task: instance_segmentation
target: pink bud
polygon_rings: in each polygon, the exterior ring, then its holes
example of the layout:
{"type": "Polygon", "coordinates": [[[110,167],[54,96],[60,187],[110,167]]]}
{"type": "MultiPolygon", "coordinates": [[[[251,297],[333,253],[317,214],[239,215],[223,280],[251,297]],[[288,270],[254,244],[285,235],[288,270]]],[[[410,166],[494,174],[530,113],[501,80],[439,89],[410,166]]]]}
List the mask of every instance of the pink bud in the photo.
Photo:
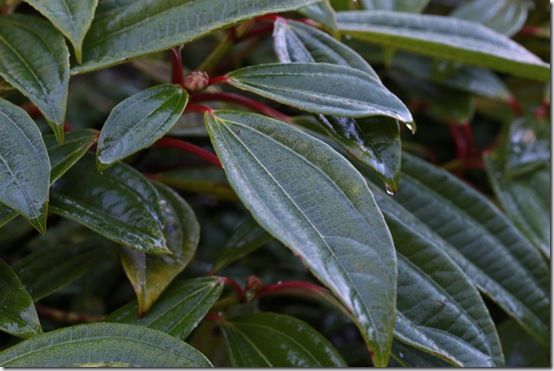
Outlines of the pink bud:
{"type": "Polygon", "coordinates": [[[185,77],[184,82],[184,86],[188,91],[193,92],[204,90],[209,84],[209,76],[206,72],[202,71],[193,71],[185,77]]]}

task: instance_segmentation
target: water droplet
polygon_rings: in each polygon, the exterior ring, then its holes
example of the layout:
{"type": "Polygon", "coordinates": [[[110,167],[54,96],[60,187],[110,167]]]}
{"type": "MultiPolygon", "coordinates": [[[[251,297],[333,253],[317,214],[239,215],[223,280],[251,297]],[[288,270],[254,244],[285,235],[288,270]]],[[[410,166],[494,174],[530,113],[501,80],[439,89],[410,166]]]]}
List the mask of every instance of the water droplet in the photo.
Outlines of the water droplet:
{"type": "Polygon", "coordinates": [[[405,123],[407,127],[411,132],[413,134],[415,134],[417,129],[415,122],[407,122],[405,123]]]}
{"type": "Polygon", "coordinates": [[[395,192],[395,187],[390,184],[386,184],[385,189],[387,194],[391,196],[394,196],[395,192]]]}

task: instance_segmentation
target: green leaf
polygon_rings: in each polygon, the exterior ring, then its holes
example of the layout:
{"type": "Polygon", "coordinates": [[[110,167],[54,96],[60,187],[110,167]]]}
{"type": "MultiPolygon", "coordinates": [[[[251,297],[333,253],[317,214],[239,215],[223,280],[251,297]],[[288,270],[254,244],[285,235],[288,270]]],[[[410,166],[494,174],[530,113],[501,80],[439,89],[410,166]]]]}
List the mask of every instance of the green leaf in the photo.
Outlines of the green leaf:
{"type": "MultiPolygon", "coordinates": [[[[193,210],[179,195],[167,186],[157,183],[156,187],[159,193],[159,202],[165,239],[171,255],[156,256],[132,249],[122,249],[122,261],[123,267],[136,292],[138,303],[139,314],[145,313],[159,297],[175,277],[183,270],[193,257],[200,239],[200,227],[193,210]]],[[[141,196],[148,198],[150,194],[146,193],[141,196]]]]}
{"type": "Polygon", "coordinates": [[[0,291],[3,295],[0,295],[0,331],[6,332],[15,336],[26,338],[34,336],[42,332],[42,328],[39,320],[31,297],[13,270],[4,261],[0,259],[0,291]]]}
{"type": "Polygon", "coordinates": [[[550,168],[547,161],[541,168],[519,175],[511,176],[504,170],[505,161],[501,153],[497,152],[486,156],[485,162],[490,181],[497,197],[508,216],[521,231],[545,256],[549,257],[551,244],[550,227],[551,218],[550,213],[551,208],[550,201],[550,185],[551,181],[550,168]]]}
{"type": "Polygon", "coordinates": [[[527,18],[528,8],[528,4],[523,0],[473,0],[462,3],[450,16],[462,19],[481,23],[494,30],[500,33],[508,36],[512,36],[523,27],[527,18]]]}
{"type": "Polygon", "coordinates": [[[182,87],[172,84],[162,84],[139,92],[126,99],[113,108],[101,131],[97,151],[97,166],[99,171],[103,171],[111,165],[153,144],[162,137],[167,134],[183,113],[188,100],[188,94],[182,87]]]}
{"type": "Polygon", "coordinates": [[[143,175],[125,164],[117,164],[102,174],[98,174],[94,168],[94,156],[86,155],[59,180],[53,186],[51,192],[51,210],[58,215],[71,219],[91,229],[114,242],[146,252],[156,254],[169,252],[163,230],[158,202],[159,196],[156,190],[143,175]]]}
{"type": "Polygon", "coordinates": [[[336,27],[336,15],[334,10],[329,0],[320,0],[318,3],[310,5],[300,9],[299,10],[300,13],[320,23],[325,27],[335,31],[336,27]]]}
{"type": "Polygon", "coordinates": [[[395,338],[411,346],[439,357],[459,366],[470,367],[501,367],[504,363],[502,352],[494,324],[482,299],[470,280],[448,255],[445,250],[450,249],[444,240],[435,234],[409,212],[381,191],[374,189],[374,195],[384,215],[394,240],[398,259],[398,311],[395,329],[395,338]]]}
{"type": "Polygon", "coordinates": [[[429,0],[360,0],[359,2],[362,8],[366,10],[383,10],[401,12],[421,13],[426,6],[429,2],[429,0]]]}
{"type": "Polygon", "coordinates": [[[342,146],[349,155],[364,165],[376,171],[385,183],[388,191],[394,193],[398,186],[400,172],[401,156],[400,126],[396,120],[381,118],[370,118],[358,121],[348,118],[341,118],[320,116],[320,121],[327,132],[338,144],[342,146]]]}
{"type": "Polygon", "coordinates": [[[477,23],[448,17],[432,15],[422,15],[385,11],[355,11],[337,13],[337,20],[340,31],[344,34],[384,46],[406,50],[416,53],[469,64],[492,68],[498,71],[537,80],[548,81],[550,73],[549,65],[543,62],[539,58],[505,36],[497,33],[477,23]]]}
{"type": "Polygon", "coordinates": [[[51,166],[51,183],[53,183],[60,178],[76,163],[85,155],[92,145],[96,143],[98,134],[97,130],[85,129],[71,131],[65,134],[64,143],[62,144],[57,143],[55,136],[51,135],[44,136],[44,141],[48,150],[51,166]]]}
{"type": "Polygon", "coordinates": [[[516,322],[511,320],[507,320],[498,326],[498,332],[503,345],[504,353],[506,354],[507,362],[506,366],[514,368],[525,367],[549,367],[550,363],[550,349],[539,344],[526,334],[516,322]]]}
{"type": "MultiPolygon", "coordinates": [[[[89,130],[85,129],[72,131],[66,134],[62,145],[58,143],[54,135],[45,135],[43,139],[47,148],[51,166],[50,179],[50,183],[54,183],[58,179],[77,162],[96,141],[97,133],[95,130],[89,130]]],[[[0,205],[0,228],[17,217],[17,211],[0,205]]]]}
{"type": "Polygon", "coordinates": [[[92,269],[104,257],[104,249],[96,243],[78,243],[70,246],[66,245],[46,246],[39,249],[19,260],[14,264],[13,268],[32,297],[36,301],[48,296],[76,280],[92,269]]]}
{"type": "Polygon", "coordinates": [[[349,67],[324,63],[292,63],[290,64],[268,64],[246,67],[228,74],[230,84],[236,87],[294,107],[308,112],[349,117],[363,117],[381,115],[391,117],[409,123],[413,121],[411,114],[404,104],[381,84],[381,82],[368,73],[349,67]]]}
{"type": "Polygon", "coordinates": [[[251,216],[248,216],[240,223],[217,256],[211,270],[213,272],[217,272],[233,263],[254,251],[273,240],[273,237],[262,228],[258,224],[251,216]]]}
{"type": "MultiPolygon", "coordinates": [[[[46,221],[48,204],[50,177],[50,164],[47,150],[37,126],[25,111],[9,102],[0,98],[0,203],[14,210],[28,219],[37,230],[42,233],[46,230],[46,221]]],[[[4,211],[5,218],[9,220],[11,212],[4,211]]]]}
{"type": "Polygon", "coordinates": [[[438,358],[397,341],[393,341],[393,358],[404,367],[429,368],[445,368],[452,367],[452,365],[438,358]]]}
{"type": "Polygon", "coordinates": [[[85,36],[92,23],[94,17],[94,13],[99,0],[24,0],[28,3],[43,15],[66,37],[67,37],[73,46],[76,59],[80,64],[82,61],[82,44],[85,36]]]}
{"type": "Polygon", "coordinates": [[[68,91],[69,75],[69,52],[62,36],[48,22],[37,17],[15,14],[0,16],[0,66],[0,76],[31,100],[43,114],[59,141],[63,141],[63,128],[65,116],[68,91]]]}
{"type": "Polygon", "coordinates": [[[194,348],[189,345],[162,332],[141,326],[124,324],[106,323],[94,323],[67,327],[49,332],[25,341],[0,352],[0,366],[9,367],[125,367],[170,367],[174,368],[195,367],[207,367],[212,366],[207,358],[194,348]]]}
{"type": "Polygon", "coordinates": [[[160,297],[144,317],[138,318],[138,306],[136,302],[132,302],[119,309],[106,318],[106,322],[117,322],[142,325],[159,330],[181,339],[185,340],[197,326],[220,296],[224,285],[223,280],[219,277],[201,277],[173,283],[160,297]]]}
{"type": "Polygon", "coordinates": [[[358,69],[369,74],[379,81],[379,77],[370,65],[359,55],[353,50],[344,44],[338,41],[326,33],[315,28],[296,21],[282,19],[278,19],[274,24],[273,38],[274,48],[278,58],[281,63],[291,63],[295,62],[306,63],[326,63],[335,64],[358,69]]]}
{"type": "Polygon", "coordinates": [[[506,217],[488,200],[476,191],[445,171],[404,153],[402,168],[402,184],[394,199],[411,212],[431,230],[449,243],[448,253],[480,290],[492,299],[532,335],[542,343],[548,343],[549,335],[550,308],[549,269],[540,253],[526,240],[506,217]]]}
{"type": "Polygon", "coordinates": [[[392,69],[400,72],[404,77],[403,82],[406,81],[405,75],[408,74],[422,80],[427,80],[446,87],[462,90],[462,91],[498,100],[508,101],[512,95],[502,80],[491,71],[483,68],[464,66],[454,62],[448,61],[434,60],[430,58],[403,52],[398,52],[394,54],[392,62],[392,69]]]}
{"type": "Polygon", "coordinates": [[[156,174],[156,180],[157,180],[176,189],[187,192],[196,193],[201,193],[211,195],[221,200],[230,201],[237,201],[236,195],[228,183],[223,170],[213,167],[188,167],[181,169],[168,171],[156,174]]]}
{"type": "Polygon", "coordinates": [[[293,317],[274,313],[259,313],[252,315],[224,321],[220,325],[225,338],[232,366],[237,367],[347,367],[346,363],[330,342],[309,325],[293,317]]]}
{"type": "Polygon", "coordinates": [[[200,38],[218,30],[263,14],[276,13],[293,10],[315,3],[318,0],[242,0],[238,2],[230,2],[226,0],[179,0],[173,1],[157,0],[153,1],[139,0],[122,2],[100,2],[94,21],[83,44],[83,65],[73,68],[73,73],[81,73],[108,67],[148,54],[169,49],[200,38]]]}
{"type": "Polygon", "coordinates": [[[207,126],[214,146],[223,164],[231,185],[259,224],[297,254],[316,276],[338,296],[348,309],[352,311],[363,336],[373,353],[374,365],[387,365],[391,345],[396,303],[396,260],[392,240],[381,214],[365,181],[349,162],[324,143],[286,124],[260,115],[217,110],[214,115],[207,117],[207,126]],[[327,223],[327,215],[333,215],[341,223],[327,223]]]}

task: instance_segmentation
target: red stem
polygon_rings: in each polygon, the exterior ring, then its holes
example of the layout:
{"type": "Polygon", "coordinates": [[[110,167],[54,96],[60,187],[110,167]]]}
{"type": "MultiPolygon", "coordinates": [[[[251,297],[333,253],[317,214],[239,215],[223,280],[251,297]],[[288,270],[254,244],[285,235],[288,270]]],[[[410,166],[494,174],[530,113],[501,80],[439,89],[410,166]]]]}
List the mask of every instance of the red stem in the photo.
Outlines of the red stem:
{"type": "Polygon", "coordinates": [[[467,149],[467,145],[465,137],[463,133],[459,124],[454,122],[449,124],[449,126],[453,140],[454,140],[456,151],[456,156],[458,159],[462,159],[466,157],[467,149]]]}
{"type": "Polygon", "coordinates": [[[178,149],[191,154],[195,155],[216,166],[222,168],[221,163],[215,154],[191,143],[178,139],[174,138],[164,137],[155,144],[156,147],[161,148],[173,148],[178,149]]]}
{"type": "Polygon", "coordinates": [[[514,97],[510,97],[507,102],[509,106],[512,110],[515,116],[520,117],[524,115],[523,109],[519,101],[514,97]]]}
{"type": "Polygon", "coordinates": [[[210,77],[209,81],[209,85],[223,84],[228,82],[229,81],[229,77],[224,75],[222,76],[210,77]]]}
{"type": "Polygon", "coordinates": [[[215,112],[211,108],[206,106],[194,104],[193,105],[192,103],[187,105],[185,112],[189,112],[206,113],[211,115],[215,112]]]}
{"type": "Polygon", "coordinates": [[[195,95],[191,98],[191,102],[220,101],[234,103],[250,109],[254,111],[288,123],[292,121],[290,117],[264,104],[247,97],[238,94],[223,92],[218,93],[200,93],[195,95]]]}
{"type": "Polygon", "coordinates": [[[65,122],[64,125],[64,131],[67,132],[72,131],[73,129],[72,125],[68,122],[65,122]]]}
{"type": "Polygon", "coordinates": [[[274,27],[274,26],[273,22],[272,24],[262,25],[260,27],[250,30],[242,36],[241,40],[243,40],[251,38],[272,31],[274,27]]]}
{"type": "Polygon", "coordinates": [[[42,117],[42,114],[38,108],[33,103],[27,102],[29,103],[22,104],[21,107],[24,110],[28,113],[31,118],[37,118],[42,117]]]}
{"type": "Polygon", "coordinates": [[[274,23],[276,20],[286,20],[287,19],[279,15],[273,14],[266,14],[268,15],[263,15],[255,18],[255,21],[258,22],[262,22],[266,21],[274,23]]]}
{"type": "Polygon", "coordinates": [[[242,301],[245,299],[246,295],[244,291],[241,287],[236,281],[229,277],[222,277],[224,284],[232,288],[235,292],[240,301],[242,301]]]}
{"type": "Polygon", "coordinates": [[[319,294],[326,293],[326,290],[322,287],[312,283],[304,281],[280,281],[279,283],[267,285],[263,287],[258,291],[257,296],[258,297],[269,295],[278,292],[298,289],[313,292],[319,294]]]}
{"type": "Polygon", "coordinates": [[[172,73],[172,83],[177,84],[184,86],[184,76],[183,65],[182,61],[181,48],[172,48],[171,51],[172,73]]]}

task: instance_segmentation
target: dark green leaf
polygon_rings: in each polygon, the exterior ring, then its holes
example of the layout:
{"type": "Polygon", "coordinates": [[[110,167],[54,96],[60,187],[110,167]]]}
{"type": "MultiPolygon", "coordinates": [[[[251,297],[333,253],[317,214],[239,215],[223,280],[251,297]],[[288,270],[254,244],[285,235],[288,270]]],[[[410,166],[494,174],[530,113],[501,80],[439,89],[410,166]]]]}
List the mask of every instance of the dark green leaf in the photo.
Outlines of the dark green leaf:
{"type": "Polygon", "coordinates": [[[546,368],[551,364],[550,359],[550,350],[546,347],[542,346],[526,334],[516,322],[511,320],[507,320],[498,327],[499,334],[507,360],[505,365],[512,368],[529,367],[541,367],[546,368]]]}
{"type": "Polygon", "coordinates": [[[159,331],[141,326],[110,323],[96,323],[67,327],[49,332],[25,341],[0,352],[0,366],[9,367],[25,367],[29,368],[44,367],[168,367],[174,368],[195,367],[207,367],[212,366],[207,358],[194,348],[187,344],[171,336],[159,331]]]}
{"type": "Polygon", "coordinates": [[[225,245],[218,254],[212,268],[212,272],[217,272],[273,240],[273,237],[262,228],[258,224],[252,217],[248,216],[243,220],[235,230],[225,245]]]}
{"type": "Polygon", "coordinates": [[[337,13],[338,26],[342,33],[371,42],[394,48],[408,50],[415,53],[437,57],[490,68],[518,76],[546,81],[550,78],[549,65],[543,62],[539,58],[505,36],[497,33],[479,24],[449,17],[430,15],[422,15],[385,11],[356,11],[337,13]]]}
{"type": "Polygon", "coordinates": [[[94,168],[94,159],[93,155],[87,155],[76,164],[59,180],[52,186],[51,199],[51,210],[55,213],[75,221],[120,244],[151,253],[169,253],[163,231],[158,203],[159,195],[155,188],[139,172],[124,164],[117,164],[102,174],[98,174],[94,168]]]}
{"type": "Polygon", "coordinates": [[[13,270],[4,261],[0,259],[0,294],[0,331],[6,332],[15,336],[26,338],[34,336],[42,332],[41,326],[31,297],[13,270]]]}
{"type": "Polygon", "coordinates": [[[443,86],[494,99],[506,101],[511,97],[511,93],[501,79],[489,70],[484,68],[464,66],[454,62],[446,61],[434,60],[430,58],[397,51],[394,55],[392,62],[392,66],[393,70],[399,70],[404,77],[401,82],[406,82],[405,74],[409,74],[420,79],[430,81],[443,86]]]}
{"type": "Polygon", "coordinates": [[[211,276],[213,277],[201,277],[183,281],[178,281],[172,284],[160,297],[144,317],[138,318],[138,306],[136,302],[130,303],[111,314],[105,321],[110,322],[117,322],[142,325],[159,330],[185,340],[197,326],[220,296],[224,285],[222,278],[211,276]]]}
{"type": "Polygon", "coordinates": [[[509,36],[514,35],[524,25],[527,18],[528,8],[528,3],[524,0],[473,0],[462,3],[450,16],[458,18],[481,23],[494,30],[502,34],[509,36]]]}
{"type": "Polygon", "coordinates": [[[402,184],[395,198],[402,206],[410,211],[451,246],[447,252],[481,291],[482,291],[519,322],[525,329],[542,343],[547,343],[549,338],[550,304],[549,269],[540,253],[526,240],[506,217],[486,198],[445,171],[403,153],[402,184]]]}
{"type": "Polygon", "coordinates": [[[95,266],[104,257],[104,251],[102,247],[95,243],[81,243],[70,245],[60,245],[42,247],[16,262],[13,267],[15,271],[34,300],[37,301],[55,292],[81,277],[95,266]]]}
{"type": "Polygon", "coordinates": [[[212,195],[218,199],[230,201],[237,201],[236,195],[228,183],[223,170],[213,167],[199,167],[197,168],[187,168],[163,172],[155,175],[157,180],[176,189],[193,193],[202,193],[212,195]]]}
{"type": "Polygon", "coordinates": [[[75,56],[78,62],[82,63],[82,44],[85,36],[88,30],[91,25],[98,2],[98,0],[24,0],[36,9],[48,19],[66,37],[67,37],[73,46],[75,52],[75,56]]]}
{"type": "MultiPolygon", "coordinates": [[[[47,150],[42,138],[40,131],[34,122],[25,111],[9,102],[0,98],[0,209],[2,204],[14,210],[28,219],[35,228],[42,233],[46,228],[46,223],[50,178],[50,164],[47,150]]],[[[16,215],[10,210],[4,210],[2,219],[11,220],[16,215]]]]}
{"type": "MultiPolygon", "coordinates": [[[[167,186],[157,183],[156,187],[159,193],[159,204],[165,239],[172,255],[150,255],[134,249],[122,249],[122,263],[126,273],[134,288],[137,296],[139,313],[145,313],[152,305],[176,276],[182,271],[194,256],[200,237],[200,227],[193,210],[179,195],[167,186]]],[[[148,191],[141,196],[148,198],[148,191]]]]}
{"type": "Polygon", "coordinates": [[[315,28],[296,21],[282,19],[275,22],[273,36],[274,48],[278,58],[281,63],[291,63],[295,62],[306,63],[326,63],[335,64],[358,69],[369,74],[379,81],[379,77],[375,72],[371,66],[359,55],[353,50],[344,44],[338,41],[326,33],[315,28]]]}
{"type": "Polygon", "coordinates": [[[8,82],[31,100],[43,114],[60,142],[63,141],[63,129],[68,91],[69,73],[69,52],[62,36],[46,21],[36,17],[26,15],[13,14],[0,16],[0,69],[0,75],[8,82]]]}
{"type": "Polygon", "coordinates": [[[51,166],[51,183],[53,183],[66,173],[73,165],[83,157],[92,145],[96,142],[98,134],[97,130],[85,129],[71,131],[65,134],[64,143],[59,145],[53,135],[47,135],[43,137],[49,154],[51,166]]]}
{"type": "Polygon", "coordinates": [[[130,59],[168,49],[197,39],[219,29],[224,28],[259,15],[282,12],[297,9],[317,2],[317,0],[241,0],[240,2],[224,0],[177,0],[173,1],[159,0],[138,0],[122,2],[106,1],[100,3],[93,23],[83,44],[83,65],[73,69],[74,73],[86,72],[125,62],[130,59]]]}
{"type": "Polygon", "coordinates": [[[325,27],[335,31],[336,27],[336,15],[334,10],[329,0],[320,0],[318,3],[310,5],[306,7],[299,9],[300,13],[320,23],[325,27]]]}
{"type": "Polygon", "coordinates": [[[426,6],[429,2],[429,0],[360,0],[359,2],[363,9],[370,10],[386,10],[391,11],[404,12],[421,13],[426,6]]]}
{"type": "Polygon", "coordinates": [[[182,87],[172,84],[162,84],[139,92],[119,103],[111,112],[101,131],[97,151],[97,163],[99,171],[103,171],[116,162],[126,158],[135,153],[154,144],[157,140],[166,135],[181,116],[188,101],[188,94],[182,87]]]}
{"type": "Polygon", "coordinates": [[[375,189],[374,193],[392,234],[397,252],[398,262],[398,311],[395,329],[395,338],[409,345],[464,367],[501,367],[504,363],[502,352],[494,324],[477,290],[461,269],[450,258],[445,250],[449,248],[444,240],[435,234],[409,212],[382,192],[375,189]]]}
{"type": "Polygon", "coordinates": [[[228,74],[230,84],[236,87],[297,108],[309,112],[349,117],[363,117],[379,115],[391,117],[407,123],[413,122],[411,114],[404,104],[381,84],[381,82],[368,73],[349,67],[324,63],[292,63],[290,64],[269,64],[246,67],[228,74]]]}
{"type": "Polygon", "coordinates": [[[551,238],[550,233],[551,211],[550,198],[550,185],[551,181],[550,168],[546,162],[540,168],[519,175],[511,176],[504,169],[505,160],[501,153],[497,152],[487,156],[485,161],[488,174],[495,193],[507,215],[529,240],[542,252],[549,258],[550,254],[551,238]]]}
{"type": "Polygon", "coordinates": [[[392,350],[394,359],[404,367],[429,368],[442,368],[453,367],[450,364],[438,358],[402,343],[398,341],[394,341],[392,350]]]}
{"type": "Polygon", "coordinates": [[[347,365],[329,341],[307,324],[293,317],[271,313],[259,313],[254,315],[239,318],[222,322],[220,326],[225,337],[232,367],[346,367],[347,365]]]}
{"type": "Polygon", "coordinates": [[[260,115],[218,111],[207,119],[207,125],[211,138],[232,186],[260,225],[300,256],[313,273],[338,296],[348,309],[352,311],[363,336],[373,353],[374,365],[386,366],[390,351],[395,313],[396,291],[396,259],[391,238],[382,216],[365,181],[349,162],[324,143],[284,123],[260,115]],[[327,215],[332,215],[342,223],[327,223],[327,215]]]}
{"type": "Polygon", "coordinates": [[[327,132],[336,142],[340,144],[349,155],[378,173],[384,181],[389,192],[395,192],[398,186],[401,158],[400,126],[396,120],[385,118],[370,118],[358,121],[348,118],[343,118],[327,117],[321,116],[320,120],[327,132]]]}

